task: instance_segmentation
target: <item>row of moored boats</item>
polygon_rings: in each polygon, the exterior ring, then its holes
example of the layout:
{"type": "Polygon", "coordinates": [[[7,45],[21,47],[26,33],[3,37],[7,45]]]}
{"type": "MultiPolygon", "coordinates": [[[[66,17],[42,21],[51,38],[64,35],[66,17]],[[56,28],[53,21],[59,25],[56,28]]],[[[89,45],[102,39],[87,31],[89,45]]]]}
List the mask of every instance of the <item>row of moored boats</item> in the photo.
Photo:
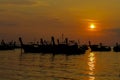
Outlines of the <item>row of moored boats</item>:
{"type": "MultiPolygon", "coordinates": [[[[8,43],[4,43],[6,42],[3,40],[1,42],[0,46],[0,50],[13,50],[17,48],[20,48],[24,50],[24,53],[46,53],[61,54],[68,54],[66,55],[75,54],[83,54],[87,51],[86,50],[90,49],[92,51],[112,51],[112,48],[109,46],[104,46],[101,42],[99,45],[95,45],[91,44],[90,40],[89,43],[89,45],[79,45],[78,42],[76,42],[72,40],[68,40],[68,38],[65,38],[61,43],[59,39],[55,41],[55,38],[53,37],[51,37],[51,41],[49,43],[41,38],[39,42],[35,43],[24,44],[22,39],[20,36],[19,40],[20,42],[20,46],[17,46],[15,41],[12,41],[8,43]]],[[[116,43],[117,44],[113,47],[113,51],[116,52],[120,52],[120,44],[116,43]]]]}

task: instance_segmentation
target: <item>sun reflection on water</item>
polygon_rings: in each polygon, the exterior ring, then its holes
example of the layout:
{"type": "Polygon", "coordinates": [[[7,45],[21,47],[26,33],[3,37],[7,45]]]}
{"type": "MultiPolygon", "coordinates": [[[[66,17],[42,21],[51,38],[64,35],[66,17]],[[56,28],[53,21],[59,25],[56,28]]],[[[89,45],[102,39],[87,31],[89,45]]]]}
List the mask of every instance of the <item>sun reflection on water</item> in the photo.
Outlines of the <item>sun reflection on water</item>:
{"type": "Polygon", "coordinates": [[[89,73],[88,71],[89,76],[89,80],[95,80],[95,75],[94,77],[95,73],[94,71],[95,69],[95,61],[96,63],[95,55],[92,51],[88,56],[88,61],[89,73]]]}

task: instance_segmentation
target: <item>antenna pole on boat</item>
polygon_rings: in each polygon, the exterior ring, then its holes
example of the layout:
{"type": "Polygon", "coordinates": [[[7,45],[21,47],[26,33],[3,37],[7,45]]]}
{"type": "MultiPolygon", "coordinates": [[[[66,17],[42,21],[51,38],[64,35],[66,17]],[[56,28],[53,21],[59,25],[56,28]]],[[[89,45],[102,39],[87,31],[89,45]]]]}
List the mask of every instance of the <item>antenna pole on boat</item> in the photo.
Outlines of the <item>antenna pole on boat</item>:
{"type": "Polygon", "coordinates": [[[41,37],[40,41],[41,45],[44,45],[43,39],[41,37]]]}
{"type": "Polygon", "coordinates": [[[59,39],[58,38],[57,40],[58,46],[60,43],[59,39]]]}
{"type": "Polygon", "coordinates": [[[62,34],[62,41],[63,43],[64,35],[64,34],[62,34]]]}
{"type": "Polygon", "coordinates": [[[116,46],[118,46],[118,43],[116,43],[116,46]]]}
{"type": "Polygon", "coordinates": [[[51,38],[53,46],[54,44],[55,46],[55,41],[53,36],[51,38]]]}
{"type": "Polygon", "coordinates": [[[102,45],[102,43],[100,43],[100,48],[102,45]]]}
{"type": "Polygon", "coordinates": [[[91,46],[91,41],[89,41],[89,46],[91,46]]]}
{"type": "Polygon", "coordinates": [[[21,54],[22,56],[22,52],[23,42],[21,37],[19,37],[19,39],[21,46],[21,54]]]}
{"type": "Polygon", "coordinates": [[[65,38],[65,42],[67,46],[68,44],[68,38],[65,38]]]}
{"type": "Polygon", "coordinates": [[[19,42],[20,40],[21,47],[23,47],[23,42],[21,37],[19,37],[19,42]]]}

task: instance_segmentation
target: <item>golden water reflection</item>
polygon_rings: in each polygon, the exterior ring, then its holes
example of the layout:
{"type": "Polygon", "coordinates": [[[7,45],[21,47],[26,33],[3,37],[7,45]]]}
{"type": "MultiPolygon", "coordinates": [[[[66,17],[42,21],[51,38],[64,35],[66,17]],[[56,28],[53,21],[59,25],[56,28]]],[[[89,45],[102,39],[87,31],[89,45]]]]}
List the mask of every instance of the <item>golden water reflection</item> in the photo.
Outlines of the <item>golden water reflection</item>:
{"type": "Polygon", "coordinates": [[[88,71],[89,76],[89,80],[95,80],[95,75],[94,77],[95,73],[95,64],[96,62],[95,53],[91,52],[88,56],[88,61],[89,73],[88,71]]]}

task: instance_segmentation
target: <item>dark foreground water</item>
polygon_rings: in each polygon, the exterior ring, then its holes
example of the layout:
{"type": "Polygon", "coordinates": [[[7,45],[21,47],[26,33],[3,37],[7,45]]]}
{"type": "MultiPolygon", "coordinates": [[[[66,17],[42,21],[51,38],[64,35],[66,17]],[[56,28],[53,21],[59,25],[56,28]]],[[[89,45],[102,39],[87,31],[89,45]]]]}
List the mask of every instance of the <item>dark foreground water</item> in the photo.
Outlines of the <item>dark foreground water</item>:
{"type": "Polygon", "coordinates": [[[43,55],[41,54],[25,54],[19,55],[21,54],[19,48],[18,50],[10,51],[0,51],[0,80],[120,80],[120,53],[110,52],[87,52],[86,54],[82,55],[73,55],[69,56],[61,55],[55,55],[55,56],[48,54],[43,55]]]}

